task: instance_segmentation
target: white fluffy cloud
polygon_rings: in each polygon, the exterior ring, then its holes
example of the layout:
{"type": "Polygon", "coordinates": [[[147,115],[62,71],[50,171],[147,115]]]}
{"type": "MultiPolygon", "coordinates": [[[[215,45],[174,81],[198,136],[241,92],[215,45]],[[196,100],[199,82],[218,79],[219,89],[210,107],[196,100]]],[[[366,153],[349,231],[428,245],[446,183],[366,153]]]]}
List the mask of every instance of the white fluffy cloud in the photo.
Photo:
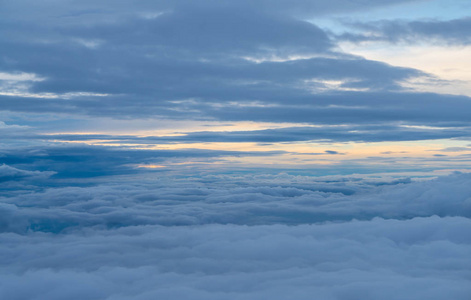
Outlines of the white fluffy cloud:
{"type": "Polygon", "coordinates": [[[79,233],[64,235],[33,233],[26,235],[2,234],[1,249],[0,296],[8,299],[160,299],[310,299],[314,296],[324,299],[441,299],[449,297],[456,299],[468,299],[471,289],[469,285],[471,240],[468,233],[471,229],[471,220],[460,217],[446,218],[430,217],[403,221],[378,219],[335,224],[288,226],[284,225],[256,226],[222,225],[218,224],[193,227],[138,226],[108,231],[85,230],[79,233]]]}
{"type": "Polygon", "coordinates": [[[196,178],[175,179],[165,178],[153,181],[125,180],[85,187],[52,187],[42,191],[33,189],[1,198],[0,270],[0,298],[11,299],[286,299],[311,299],[315,296],[324,299],[468,299],[471,289],[469,285],[471,244],[471,174],[454,174],[428,181],[395,180],[391,181],[340,177],[320,178],[284,175],[208,176],[196,178]]]}
{"type": "Polygon", "coordinates": [[[388,182],[372,182],[357,179],[324,181],[310,177],[302,177],[286,175],[259,177],[252,175],[240,177],[226,176],[209,176],[200,178],[180,179],[163,178],[157,181],[133,181],[118,182],[85,187],[56,187],[43,190],[26,192],[3,198],[0,208],[5,216],[1,223],[1,230],[24,233],[29,230],[51,232],[69,231],[86,227],[115,228],[130,226],[151,225],[180,226],[184,225],[223,224],[257,225],[264,224],[293,224],[318,223],[329,221],[369,220],[375,217],[405,219],[416,217],[428,217],[434,215],[471,217],[471,174],[455,174],[430,181],[414,182],[403,180],[388,182]]]}

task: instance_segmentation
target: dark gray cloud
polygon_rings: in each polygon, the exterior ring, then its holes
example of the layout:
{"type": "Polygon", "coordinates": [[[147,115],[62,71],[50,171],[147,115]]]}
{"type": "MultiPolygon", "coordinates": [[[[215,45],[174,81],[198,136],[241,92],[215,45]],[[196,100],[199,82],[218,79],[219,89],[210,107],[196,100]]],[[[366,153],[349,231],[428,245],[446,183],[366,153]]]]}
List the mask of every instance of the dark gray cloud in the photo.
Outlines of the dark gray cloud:
{"type": "MultiPolygon", "coordinates": [[[[61,17],[50,17],[48,22],[31,24],[15,15],[5,20],[2,29],[6,38],[0,40],[3,51],[0,68],[4,72],[24,72],[36,74],[45,80],[30,82],[28,92],[43,94],[43,98],[4,96],[0,99],[0,109],[10,111],[69,113],[95,115],[107,115],[117,118],[163,116],[172,118],[227,118],[222,114],[215,114],[211,105],[224,106],[228,103],[250,104],[255,102],[263,105],[296,104],[295,110],[307,106],[317,111],[318,104],[312,92],[326,89],[326,80],[340,81],[339,89],[366,89],[374,91],[402,90],[398,83],[412,77],[426,75],[416,70],[394,67],[336,52],[335,46],[323,31],[313,24],[285,15],[261,11],[246,3],[239,10],[216,5],[213,9],[197,8],[189,10],[179,6],[155,18],[146,18],[135,15],[104,23],[68,23],[61,17]],[[309,59],[290,61],[268,61],[258,63],[246,59],[286,59],[292,56],[301,56],[309,59]],[[69,93],[88,93],[80,98],[69,93]],[[109,95],[105,97],[93,97],[96,93],[109,95]]],[[[101,15],[101,10],[92,10],[76,16],[101,15]]]]}
{"type": "Polygon", "coordinates": [[[458,106],[463,109],[470,105],[469,97],[460,96],[446,96],[428,93],[351,93],[339,93],[335,95],[316,95],[305,97],[306,101],[310,100],[312,104],[306,106],[284,105],[269,107],[255,107],[251,108],[241,107],[233,107],[229,109],[219,108],[211,108],[208,113],[222,119],[237,120],[243,120],[254,119],[260,121],[268,121],[283,120],[287,122],[302,122],[328,124],[341,124],[401,121],[417,125],[421,124],[425,125],[462,126],[470,121],[464,110],[457,110],[458,106]]]}
{"type": "Polygon", "coordinates": [[[224,11],[255,11],[268,12],[273,14],[280,13],[297,16],[312,17],[310,16],[339,12],[348,12],[409,2],[419,2],[415,0],[386,0],[376,1],[372,0],[356,1],[345,0],[321,1],[299,0],[290,1],[282,0],[269,1],[265,0],[222,1],[206,0],[199,1],[183,0],[142,0],[138,1],[126,0],[116,0],[112,6],[105,2],[88,0],[80,1],[75,0],[39,2],[29,0],[3,2],[1,14],[3,19],[19,19],[25,22],[29,20],[48,22],[60,22],[66,24],[74,24],[83,20],[93,23],[104,23],[139,14],[152,16],[161,12],[178,10],[193,11],[207,10],[224,11]]]}
{"type": "Polygon", "coordinates": [[[367,93],[339,92],[332,95],[298,95],[299,97],[288,98],[277,94],[270,96],[271,100],[263,101],[256,105],[252,105],[253,101],[242,101],[238,104],[231,104],[230,100],[236,100],[230,96],[223,103],[211,102],[197,99],[164,105],[146,106],[146,102],[136,101],[132,102],[126,101],[126,97],[102,99],[86,99],[67,101],[54,99],[37,101],[39,99],[25,98],[15,99],[11,97],[0,96],[0,106],[5,110],[25,112],[68,112],[85,113],[95,115],[107,115],[119,118],[131,117],[140,118],[169,114],[165,117],[192,118],[219,120],[244,121],[292,122],[302,122],[314,124],[341,124],[399,122],[412,125],[451,126],[469,126],[469,119],[467,113],[470,107],[469,97],[463,96],[440,95],[429,93],[367,93]],[[290,98],[290,102],[284,101],[290,98]]]}
{"type": "MultiPolygon", "coordinates": [[[[300,122],[315,124],[383,124],[387,122],[401,122],[418,125],[469,126],[468,110],[470,102],[468,98],[421,93],[406,93],[399,84],[416,76],[429,76],[415,69],[395,67],[337,52],[333,41],[319,28],[288,13],[280,13],[287,3],[273,4],[273,10],[267,8],[262,2],[233,4],[206,2],[192,5],[186,2],[171,4],[163,2],[155,3],[155,11],[148,11],[149,3],[144,1],[127,10],[129,3],[124,1],[114,8],[71,2],[69,8],[59,7],[50,11],[43,10],[45,22],[27,21],[15,13],[4,19],[1,28],[5,38],[1,39],[3,54],[0,64],[0,72],[32,72],[44,80],[30,81],[23,93],[34,93],[20,96],[0,96],[0,109],[4,111],[36,113],[67,113],[73,115],[109,116],[115,118],[164,118],[234,121],[300,122]],[[115,13],[120,16],[112,20],[105,17],[115,13]],[[77,22],[95,18],[97,22],[77,22]],[[286,60],[298,56],[306,59],[286,60]],[[330,82],[336,82],[333,89],[330,82]]],[[[335,5],[303,2],[298,5],[308,13],[310,5],[321,11],[335,5]]],[[[398,128],[391,140],[413,140],[413,135],[398,128]]],[[[421,132],[414,137],[419,139],[442,135],[421,132]]],[[[351,136],[352,140],[375,140],[367,132],[363,137],[351,136]]],[[[443,136],[462,136],[465,130],[457,129],[455,133],[445,132],[443,136]]],[[[371,2],[354,3],[347,1],[343,7],[367,5],[371,2]]],[[[296,133],[284,139],[301,140],[302,133],[296,133]]],[[[247,138],[269,143],[270,137],[247,138]]],[[[396,1],[385,1],[376,4],[391,4],[396,1]]],[[[235,133],[226,139],[235,139],[235,133]]],[[[316,140],[321,134],[313,134],[316,140]]]]}
{"type": "Polygon", "coordinates": [[[412,43],[427,41],[435,42],[441,45],[445,43],[452,45],[469,45],[471,42],[471,17],[465,17],[465,18],[443,21],[434,20],[418,21],[395,20],[393,21],[381,21],[369,23],[350,23],[347,25],[364,32],[364,34],[352,33],[346,33],[338,37],[344,39],[355,42],[368,41],[387,41],[393,43],[403,42],[412,43]]]}

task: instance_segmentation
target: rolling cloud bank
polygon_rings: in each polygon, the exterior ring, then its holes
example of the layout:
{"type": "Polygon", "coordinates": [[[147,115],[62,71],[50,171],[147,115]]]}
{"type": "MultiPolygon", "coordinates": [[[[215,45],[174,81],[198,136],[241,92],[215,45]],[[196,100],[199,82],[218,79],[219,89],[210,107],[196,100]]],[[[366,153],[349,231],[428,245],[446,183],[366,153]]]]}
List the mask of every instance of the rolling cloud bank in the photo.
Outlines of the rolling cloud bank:
{"type": "Polygon", "coordinates": [[[285,298],[310,299],[315,295],[324,299],[419,299],[468,298],[471,291],[470,285],[471,223],[471,174],[459,173],[431,180],[391,179],[329,176],[319,177],[281,175],[212,175],[184,178],[157,177],[153,180],[132,180],[128,177],[112,182],[76,187],[35,187],[47,174],[26,172],[4,165],[1,169],[4,187],[14,184],[25,185],[26,192],[10,191],[9,195],[1,198],[1,247],[0,296],[10,299],[152,299],[158,298],[207,299],[236,299],[285,298]]]}

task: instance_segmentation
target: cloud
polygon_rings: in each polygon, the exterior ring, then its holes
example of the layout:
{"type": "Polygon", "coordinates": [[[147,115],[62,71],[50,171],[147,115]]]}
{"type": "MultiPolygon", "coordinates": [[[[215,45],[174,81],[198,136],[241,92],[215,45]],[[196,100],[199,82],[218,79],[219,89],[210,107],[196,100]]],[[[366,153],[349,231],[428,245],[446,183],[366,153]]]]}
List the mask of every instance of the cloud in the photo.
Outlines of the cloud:
{"type": "MultiPolygon", "coordinates": [[[[401,90],[399,83],[411,77],[424,76],[422,72],[412,69],[394,67],[378,62],[370,61],[339,52],[324,31],[315,25],[283,14],[264,12],[258,9],[266,6],[244,2],[238,10],[204,2],[200,8],[188,10],[186,2],[155,18],[142,18],[137,15],[102,23],[67,23],[68,17],[56,17],[52,23],[32,24],[11,17],[4,28],[5,35],[15,38],[0,40],[5,58],[0,64],[1,72],[34,74],[45,80],[32,82],[27,88],[0,97],[0,106],[3,111],[65,113],[131,118],[148,117],[225,119],[223,115],[213,113],[214,106],[224,108],[230,102],[245,108],[254,102],[264,106],[280,105],[290,99],[293,104],[308,103],[311,109],[317,109],[315,94],[321,92],[353,90],[384,91],[401,90]]],[[[75,15],[100,17],[102,10],[89,9],[75,15]]],[[[332,6],[316,2],[315,7],[332,6]]],[[[380,4],[390,4],[396,1],[387,1],[380,4]]],[[[286,3],[280,2],[281,6],[286,7],[286,3]]],[[[304,1],[299,5],[309,5],[304,1]]]]}
{"type": "Polygon", "coordinates": [[[471,151],[471,147],[449,147],[442,149],[436,151],[447,152],[456,152],[471,151]]]}
{"type": "Polygon", "coordinates": [[[330,154],[343,154],[338,152],[339,151],[330,150],[326,150],[325,153],[330,154]]]}
{"type": "Polygon", "coordinates": [[[454,299],[466,299],[471,291],[468,285],[471,218],[471,174],[456,174],[424,181],[353,176],[312,177],[286,175],[209,175],[198,177],[117,177],[82,187],[56,186],[36,191],[26,190],[0,198],[1,219],[0,224],[0,297],[12,299],[31,299],[38,295],[53,299],[151,299],[157,297],[187,299],[258,299],[262,298],[283,299],[296,295],[296,299],[311,299],[313,294],[320,295],[325,299],[378,299],[415,298],[440,299],[452,295],[454,299]]]}
{"type": "Polygon", "coordinates": [[[120,24],[110,24],[88,28],[79,28],[65,32],[75,37],[90,40],[100,39],[106,44],[117,45],[124,47],[138,46],[145,51],[149,46],[159,50],[174,50],[176,53],[166,53],[167,58],[191,59],[190,54],[194,59],[205,57],[209,59],[221,56],[236,56],[291,52],[295,54],[327,52],[332,45],[324,32],[315,26],[307,22],[245,9],[243,11],[208,9],[189,9],[188,8],[164,13],[155,19],[135,18],[120,24]]]}
{"type": "MultiPolygon", "coordinates": [[[[291,98],[291,104],[283,103],[284,96],[273,94],[265,102],[258,106],[244,105],[245,101],[241,101],[239,105],[221,104],[197,100],[180,103],[172,103],[167,107],[158,104],[149,106],[146,110],[140,109],[146,102],[120,102],[119,98],[100,101],[90,100],[65,101],[59,100],[45,100],[40,103],[35,99],[24,98],[13,101],[7,97],[0,97],[0,102],[6,110],[28,112],[70,112],[77,111],[97,116],[101,114],[118,118],[125,116],[136,118],[148,118],[154,113],[168,113],[167,117],[180,118],[184,116],[190,118],[201,118],[209,120],[234,121],[283,122],[303,122],[313,124],[356,124],[394,122],[400,121],[412,125],[453,126],[469,126],[469,119],[465,112],[469,110],[470,102],[468,97],[462,96],[439,95],[428,93],[391,93],[387,92],[365,93],[357,93],[349,92],[330,95],[301,95],[291,98]],[[114,105],[122,105],[117,107],[111,105],[115,99],[114,105]]],[[[225,101],[231,101],[233,96],[228,96],[225,101]]]]}
{"type": "MultiPolygon", "coordinates": [[[[0,149],[1,161],[11,166],[35,169],[45,172],[44,174],[53,174],[59,178],[87,178],[99,176],[107,176],[125,174],[140,173],[143,169],[137,170],[139,165],[151,165],[170,160],[175,163],[196,161],[213,162],[224,157],[251,156],[267,156],[283,154],[285,151],[235,151],[192,149],[171,150],[137,149],[122,147],[112,147],[80,145],[76,146],[64,144],[36,147],[8,148],[0,149]]],[[[3,167],[9,170],[8,166],[3,167]]]]}
{"type": "Polygon", "coordinates": [[[395,20],[391,21],[387,20],[368,23],[349,23],[348,25],[365,33],[346,33],[338,37],[342,40],[346,40],[354,42],[371,41],[385,41],[393,43],[404,42],[414,44],[418,42],[426,41],[442,45],[446,43],[450,45],[469,45],[471,42],[471,36],[470,32],[471,26],[471,17],[465,17],[465,18],[442,21],[435,20],[427,21],[417,21],[395,20]]]}
{"type": "Polygon", "coordinates": [[[55,172],[49,171],[44,172],[36,171],[30,171],[18,169],[4,164],[3,164],[1,165],[0,166],[0,183],[6,181],[14,180],[31,179],[44,179],[49,177],[54,174],[55,174],[55,172]]]}
{"type": "Polygon", "coordinates": [[[292,100],[299,103],[311,101],[311,105],[304,106],[286,105],[286,106],[242,108],[235,107],[230,110],[214,108],[208,112],[221,119],[232,120],[248,120],[267,121],[282,120],[286,122],[307,122],[317,124],[334,124],[380,122],[402,121],[415,124],[443,125],[448,124],[466,124],[469,120],[462,111],[457,109],[459,107],[463,108],[469,105],[468,97],[454,96],[448,96],[426,93],[354,93],[350,92],[323,96],[315,95],[292,100]]]}
{"type": "Polygon", "coordinates": [[[311,178],[283,175],[261,178],[256,176],[236,177],[232,175],[227,177],[208,176],[180,178],[170,173],[163,175],[156,174],[149,179],[136,175],[113,180],[85,180],[86,185],[59,187],[52,185],[48,188],[35,191],[25,190],[2,199],[4,214],[12,217],[3,219],[2,231],[22,233],[29,231],[66,232],[83,228],[115,228],[148,225],[183,226],[210,224],[267,225],[272,224],[307,224],[331,221],[370,220],[375,217],[401,219],[409,219],[414,217],[447,216],[471,217],[471,207],[469,201],[471,174],[457,174],[429,181],[415,182],[405,179],[382,182],[371,182],[367,180],[347,181],[338,180],[324,181],[311,178]]]}
{"type": "Polygon", "coordinates": [[[30,299],[39,294],[52,299],[149,299],[156,298],[203,299],[258,299],[262,298],[285,299],[295,295],[297,299],[311,299],[313,294],[320,295],[324,299],[396,299],[400,297],[436,299],[451,296],[455,299],[466,299],[471,291],[468,282],[470,241],[467,234],[471,226],[470,219],[457,217],[453,218],[414,218],[406,221],[375,219],[369,222],[353,222],[338,224],[288,226],[283,225],[261,226],[211,225],[199,227],[172,227],[150,226],[124,228],[111,231],[96,230],[64,235],[32,234],[25,236],[6,234],[0,236],[2,247],[0,296],[16,299],[30,299]]]}
{"type": "Polygon", "coordinates": [[[354,2],[346,0],[320,1],[299,0],[291,1],[282,0],[270,1],[265,0],[247,1],[220,1],[206,0],[200,1],[176,0],[140,1],[122,0],[116,1],[116,5],[111,6],[106,3],[88,0],[80,1],[68,0],[60,3],[52,2],[40,3],[32,0],[6,3],[2,12],[2,20],[6,20],[19,18],[18,12],[21,7],[23,15],[28,15],[33,22],[37,22],[41,20],[45,22],[61,22],[65,24],[74,24],[84,20],[90,23],[104,23],[114,21],[131,16],[139,15],[145,18],[154,18],[159,16],[162,12],[178,10],[206,10],[235,11],[243,9],[251,11],[257,11],[268,12],[272,14],[282,13],[302,17],[309,17],[338,12],[348,12],[411,2],[411,0],[386,0],[378,1],[370,0],[359,2],[354,2]]]}
{"type": "MultiPolygon", "coordinates": [[[[109,144],[132,145],[157,145],[177,143],[188,143],[191,148],[191,143],[212,142],[249,142],[266,143],[312,141],[347,142],[347,141],[364,142],[399,141],[407,141],[436,139],[465,137],[469,136],[469,128],[465,127],[457,128],[453,126],[446,128],[411,126],[401,124],[381,125],[366,124],[362,125],[345,125],[330,125],[310,127],[302,126],[270,129],[243,131],[205,131],[185,133],[181,132],[177,135],[161,136],[145,136],[101,134],[52,134],[44,135],[38,134],[34,135],[30,134],[24,135],[18,134],[10,139],[50,140],[67,142],[93,142],[105,145],[109,144]]],[[[464,151],[468,148],[455,148],[446,151],[464,151]]]]}
{"type": "Polygon", "coordinates": [[[0,121],[0,133],[1,133],[3,137],[7,137],[24,134],[30,130],[30,127],[26,126],[16,125],[9,125],[2,121],[0,121]]]}
{"type": "MultiPolygon", "coordinates": [[[[467,128],[443,131],[407,130],[394,124],[387,132],[376,132],[374,127],[387,123],[441,126],[469,126],[469,98],[435,94],[405,92],[402,83],[410,79],[429,75],[414,69],[393,66],[340,52],[335,43],[323,30],[292,12],[280,13],[289,5],[282,1],[271,4],[269,10],[263,2],[228,4],[203,1],[193,4],[184,1],[173,4],[168,2],[151,3],[144,1],[132,6],[125,0],[112,8],[86,2],[42,11],[36,17],[48,19],[39,25],[22,20],[15,14],[5,19],[4,34],[13,38],[0,40],[5,58],[0,64],[1,74],[32,74],[41,81],[33,81],[25,88],[16,90],[15,94],[0,95],[0,110],[18,113],[61,114],[66,113],[78,118],[107,117],[118,119],[161,118],[183,120],[278,122],[337,125],[342,124],[354,125],[369,124],[373,126],[364,133],[335,132],[330,139],[358,141],[429,139],[469,136],[467,128]],[[145,11],[155,11],[153,18],[142,16],[145,11]],[[51,13],[57,17],[46,18],[51,13]],[[156,11],[148,9],[154,5],[156,11]]],[[[327,139],[332,130],[293,129],[284,137],[281,131],[221,134],[194,133],[181,138],[189,141],[200,140],[244,140],[260,142],[327,139]]],[[[337,1],[326,3],[300,1],[298,8],[308,13],[322,13],[353,6],[363,9],[368,5],[390,5],[401,1],[389,1],[356,3],[337,1]]]]}

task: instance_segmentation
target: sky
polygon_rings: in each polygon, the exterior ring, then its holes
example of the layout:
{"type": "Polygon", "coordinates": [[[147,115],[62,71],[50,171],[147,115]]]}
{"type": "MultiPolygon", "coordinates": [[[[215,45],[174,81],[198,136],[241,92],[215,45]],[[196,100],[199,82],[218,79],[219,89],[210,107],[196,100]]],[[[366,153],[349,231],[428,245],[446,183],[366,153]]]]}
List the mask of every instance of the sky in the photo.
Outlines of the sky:
{"type": "Polygon", "coordinates": [[[233,1],[195,0],[91,0],[4,0],[0,2],[0,254],[0,298],[17,299],[271,299],[312,299],[312,294],[325,299],[392,299],[400,285],[402,299],[470,299],[471,211],[471,2],[467,0],[250,0],[233,1]]]}

